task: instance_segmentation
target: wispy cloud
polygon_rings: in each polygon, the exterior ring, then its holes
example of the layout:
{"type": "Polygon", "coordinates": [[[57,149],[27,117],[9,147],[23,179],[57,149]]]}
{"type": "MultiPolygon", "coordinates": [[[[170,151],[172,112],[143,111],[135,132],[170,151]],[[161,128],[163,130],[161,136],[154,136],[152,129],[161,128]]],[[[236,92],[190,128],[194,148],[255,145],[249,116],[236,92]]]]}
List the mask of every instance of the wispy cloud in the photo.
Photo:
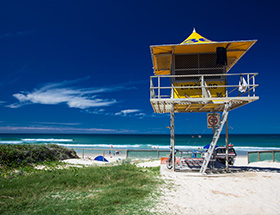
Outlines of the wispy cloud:
{"type": "Polygon", "coordinates": [[[104,111],[106,110],[101,108],[92,110],[86,109],[85,112],[87,113],[99,115],[112,115],[114,114],[104,111]]]}
{"type": "Polygon", "coordinates": [[[0,39],[4,39],[15,38],[21,37],[32,34],[38,30],[33,29],[35,30],[17,31],[19,32],[8,32],[4,34],[0,35],[0,39]]]}
{"type": "Polygon", "coordinates": [[[18,103],[7,105],[7,107],[14,108],[18,108],[24,105],[33,104],[45,104],[49,105],[66,104],[71,108],[76,108],[83,109],[101,107],[110,106],[118,102],[114,99],[101,98],[98,94],[102,93],[123,90],[128,89],[122,86],[94,88],[81,88],[70,86],[84,79],[78,79],[73,81],[66,81],[58,83],[50,83],[43,85],[40,89],[35,89],[31,92],[20,92],[13,95],[18,101],[18,103]]]}
{"type": "Polygon", "coordinates": [[[25,72],[27,67],[27,65],[23,65],[25,66],[22,66],[18,69],[17,70],[12,72],[8,72],[8,74],[6,78],[1,78],[0,85],[0,87],[3,87],[13,84],[19,80],[20,80],[20,74],[25,72]]]}
{"type": "Polygon", "coordinates": [[[145,117],[153,117],[153,115],[150,115],[142,112],[142,110],[138,109],[124,109],[126,110],[121,110],[121,111],[114,114],[116,116],[128,117],[132,117],[142,119],[145,117]]]}
{"type": "Polygon", "coordinates": [[[135,130],[119,129],[96,128],[76,128],[62,127],[42,126],[0,126],[0,133],[72,133],[70,134],[77,133],[135,133],[135,130]]]}
{"type": "Polygon", "coordinates": [[[129,114],[133,114],[142,111],[138,109],[125,109],[127,110],[123,110],[119,112],[115,113],[115,115],[119,115],[126,116],[129,114]]]}
{"type": "Polygon", "coordinates": [[[74,126],[82,124],[80,123],[71,123],[57,122],[34,122],[32,123],[37,124],[52,125],[59,125],[74,126]]]}
{"type": "Polygon", "coordinates": [[[156,114],[152,113],[148,114],[141,111],[143,110],[137,109],[128,109],[122,110],[118,112],[114,113],[110,112],[106,112],[105,109],[101,109],[89,110],[88,109],[84,111],[91,114],[104,115],[115,116],[128,117],[132,117],[141,119],[146,118],[158,118],[169,117],[169,115],[167,114],[156,114]]]}

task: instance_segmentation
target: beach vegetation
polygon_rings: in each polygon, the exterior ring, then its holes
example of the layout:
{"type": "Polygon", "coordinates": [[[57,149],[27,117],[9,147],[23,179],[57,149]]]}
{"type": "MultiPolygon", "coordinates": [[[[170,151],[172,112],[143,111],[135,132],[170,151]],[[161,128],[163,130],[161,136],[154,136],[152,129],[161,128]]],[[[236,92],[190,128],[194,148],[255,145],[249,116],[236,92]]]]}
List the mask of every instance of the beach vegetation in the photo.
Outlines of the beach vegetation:
{"type": "Polygon", "coordinates": [[[53,144],[43,145],[29,144],[31,145],[8,145],[4,144],[0,146],[0,163],[1,169],[8,169],[15,168],[24,167],[43,162],[48,161],[46,162],[57,161],[73,158],[78,158],[76,152],[72,149],[71,149],[53,144]]]}
{"type": "MultiPolygon", "coordinates": [[[[161,182],[159,178],[159,167],[142,168],[132,164],[125,163],[123,164],[108,166],[77,167],[47,168],[40,170],[30,167],[28,172],[23,168],[8,172],[0,177],[0,214],[83,214],[148,214],[153,203],[152,199],[157,197],[157,187],[161,182]]],[[[54,167],[61,164],[59,163],[48,162],[49,167],[54,167]]]]}
{"type": "Polygon", "coordinates": [[[130,158],[125,158],[127,159],[122,159],[119,163],[123,164],[121,165],[126,164],[131,164],[132,163],[132,159],[130,158]]]}

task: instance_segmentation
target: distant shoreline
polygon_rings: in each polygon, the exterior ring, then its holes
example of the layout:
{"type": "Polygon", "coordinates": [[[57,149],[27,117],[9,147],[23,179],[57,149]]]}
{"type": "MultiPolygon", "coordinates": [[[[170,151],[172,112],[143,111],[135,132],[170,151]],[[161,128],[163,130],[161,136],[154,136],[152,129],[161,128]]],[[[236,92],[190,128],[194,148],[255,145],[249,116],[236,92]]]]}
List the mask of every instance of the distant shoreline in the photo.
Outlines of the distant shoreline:
{"type": "MultiPolygon", "coordinates": [[[[20,132],[10,133],[0,132],[0,135],[40,135],[163,135],[170,136],[170,134],[168,133],[51,133],[32,133],[20,132]]],[[[279,135],[280,137],[280,133],[231,133],[228,135],[279,135]]],[[[185,135],[189,135],[193,136],[202,135],[207,135],[213,136],[213,134],[212,133],[200,134],[202,133],[189,134],[185,134],[181,133],[177,134],[175,132],[175,136],[180,135],[178,136],[185,135]]],[[[224,136],[226,134],[221,134],[221,136],[224,136]]]]}

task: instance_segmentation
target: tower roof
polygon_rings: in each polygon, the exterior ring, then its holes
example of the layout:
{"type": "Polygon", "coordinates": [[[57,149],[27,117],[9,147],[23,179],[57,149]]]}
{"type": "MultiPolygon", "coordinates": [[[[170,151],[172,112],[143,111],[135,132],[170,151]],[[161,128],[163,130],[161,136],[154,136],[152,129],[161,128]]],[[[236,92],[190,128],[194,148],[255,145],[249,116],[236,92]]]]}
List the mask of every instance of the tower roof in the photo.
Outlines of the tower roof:
{"type": "Polygon", "coordinates": [[[154,45],[150,46],[153,64],[154,72],[155,75],[171,75],[172,55],[196,54],[211,53],[216,53],[216,48],[221,47],[226,48],[227,52],[227,61],[228,63],[226,69],[227,73],[237,62],[254,44],[258,40],[250,40],[228,41],[223,41],[219,42],[210,40],[204,37],[197,33],[194,29],[191,35],[185,39],[182,43],[178,44],[158,45],[154,45]]]}
{"type": "Polygon", "coordinates": [[[186,44],[203,43],[211,43],[212,41],[208,39],[207,39],[196,32],[195,28],[194,27],[192,34],[188,37],[181,43],[179,44],[182,45],[186,44]]]}

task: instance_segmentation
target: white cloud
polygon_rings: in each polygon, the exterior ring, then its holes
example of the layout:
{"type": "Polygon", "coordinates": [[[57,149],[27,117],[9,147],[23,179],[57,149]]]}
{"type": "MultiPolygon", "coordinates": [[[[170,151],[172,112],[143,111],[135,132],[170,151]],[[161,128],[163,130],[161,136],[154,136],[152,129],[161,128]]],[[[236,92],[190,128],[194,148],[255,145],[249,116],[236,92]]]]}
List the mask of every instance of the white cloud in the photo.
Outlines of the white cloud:
{"type": "Polygon", "coordinates": [[[147,114],[143,113],[140,113],[136,114],[136,116],[145,116],[147,114]]]}
{"type": "Polygon", "coordinates": [[[112,129],[94,128],[73,128],[65,127],[67,128],[55,127],[51,127],[43,126],[45,127],[27,126],[1,126],[0,129],[1,132],[6,132],[10,133],[11,132],[36,132],[34,133],[41,132],[47,132],[62,133],[60,132],[67,133],[75,132],[80,133],[117,133],[118,131],[119,130],[112,129]]]}
{"type": "Polygon", "coordinates": [[[54,125],[59,125],[74,126],[82,124],[80,123],[71,123],[57,122],[32,122],[35,124],[39,124],[54,125]]]}
{"type": "Polygon", "coordinates": [[[140,112],[142,110],[136,109],[125,109],[127,110],[123,110],[117,113],[114,114],[117,115],[121,115],[125,116],[129,114],[140,112]]]}
{"type": "Polygon", "coordinates": [[[113,105],[117,102],[115,99],[109,99],[101,98],[96,94],[107,92],[117,91],[126,89],[123,87],[97,88],[85,88],[67,87],[67,86],[79,81],[81,79],[74,81],[66,81],[59,83],[50,83],[45,85],[39,89],[35,89],[31,92],[23,92],[17,93],[13,95],[19,102],[14,104],[7,105],[7,107],[13,108],[17,108],[24,105],[31,104],[43,104],[54,105],[63,103],[67,104],[70,108],[74,108],[85,109],[95,107],[101,107],[113,105]]]}
{"type": "Polygon", "coordinates": [[[120,129],[100,128],[81,128],[65,127],[61,127],[43,126],[0,126],[0,132],[3,133],[16,133],[14,132],[23,133],[65,133],[114,133],[134,133],[137,131],[135,130],[120,129]]]}
{"type": "Polygon", "coordinates": [[[98,114],[105,115],[113,115],[104,111],[106,110],[104,109],[100,109],[88,110],[88,109],[84,111],[91,114],[95,114],[100,115],[98,114]]]}
{"type": "Polygon", "coordinates": [[[125,109],[127,110],[123,110],[114,114],[114,115],[119,116],[126,116],[133,117],[141,119],[150,117],[152,118],[156,118],[169,117],[169,115],[164,113],[165,114],[153,114],[155,113],[149,114],[143,113],[142,110],[138,109],[125,109]]]}
{"type": "Polygon", "coordinates": [[[22,106],[22,104],[15,104],[17,103],[13,104],[6,105],[6,107],[13,108],[18,108],[22,106]]]}

